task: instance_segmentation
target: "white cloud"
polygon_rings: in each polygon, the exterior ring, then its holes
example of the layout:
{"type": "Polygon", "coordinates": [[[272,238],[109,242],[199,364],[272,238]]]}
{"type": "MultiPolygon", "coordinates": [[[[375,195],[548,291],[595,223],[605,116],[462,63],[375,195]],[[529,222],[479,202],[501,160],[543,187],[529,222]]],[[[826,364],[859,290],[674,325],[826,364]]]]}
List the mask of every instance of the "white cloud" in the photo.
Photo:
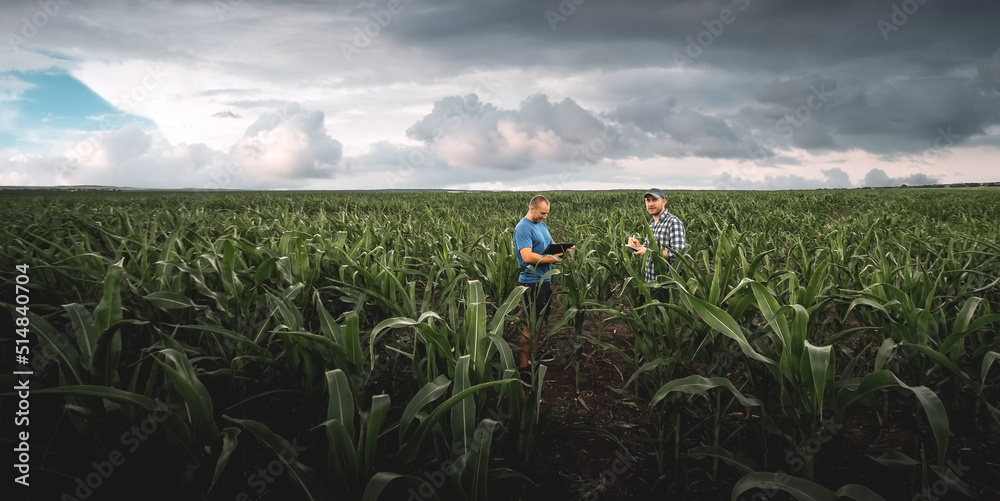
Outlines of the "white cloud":
{"type": "Polygon", "coordinates": [[[327,134],[324,124],[324,113],[315,110],[311,111],[302,109],[298,104],[292,104],[277,113],[264,114],[248,128],[245,134],[230,150],[234,160],[253,176],[272,181],[293,180],[300,178],[324,178],[333,176],[342,153],[342,144],[327,134]]]}
{"type": "Polygon", "coordinates": [[[0,102],[15,101],[21,99],[22,94],[26,91],[35,88],[35,85],[29,82],[26,82],[10,75],[0,75],[0,102]]]}
{"type": "Polygon", "coordinates": [[[329,178],[340,172],[351,172],[339,167],[341,159],[341,144],[328,135],[324,126],[323,113],[292,104],[279,113],[263,114],[227,152],[214,149],[204,144],[170,143],[158,132],[146,132],[134,124],[106,133],[95,134],[67,152],[65,157],[30,155],[14,150],[8,153],[6,162],[0,161],[0,174],[6,179],[32,185],[70,185],[89,184],[157,188],[180,187],[207,188],[302,188],[310,178],[329,178]]]}
{"type": "Polygon", "coordinates": [[[535,94],[524,99],[517,110],[500,109],[489,103],[481,103],[475,93],[462,98],[456,96],[443,98],[435,102],[432,112],[406,130],[411,139],[422,141],[431,146],[437,157],[449,165],[467,168],[482,167],[507,170],[523,170],[541,161],[571,162],[583,157],[578,154],[588,148],[590,140],[600,140],[603,134],[610,139],[589,157],[590,161],[605,157],[613,145],[618,133],[609,135],[604,131],[610,126],[592,112],[584,109],[568,97],[559,103],[551,103],[545,95],[535,94]]]}
{"type": "Polygon", "coordinates": [[[0,186],[30,186],[34,185],[30,177],[18,171],[11,170],[9,171],[0,172],[0,186]]]}

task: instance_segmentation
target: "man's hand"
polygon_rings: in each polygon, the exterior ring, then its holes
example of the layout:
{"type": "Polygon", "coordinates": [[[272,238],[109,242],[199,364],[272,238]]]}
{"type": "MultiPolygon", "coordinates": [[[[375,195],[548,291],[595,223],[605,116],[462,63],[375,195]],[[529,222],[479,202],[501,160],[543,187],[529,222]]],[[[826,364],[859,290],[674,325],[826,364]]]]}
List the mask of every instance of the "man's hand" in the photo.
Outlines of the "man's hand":
{"type": "Polygon", "coordinates": [[[641,256],[645,254],[646,248],[640,244],[637,238],[631,237],[628,241],[628,245],[638,250],[633,251],[633,254],[641,256]]]}
{"type": "MultiPolygon", "coordinates": [[[[562,261],[564,253],[559,253],[553,255],[558,258],[562,261]]],[[[575,249],[575,245],[567,249],[566,252],[571,251],[575,249]]]]}

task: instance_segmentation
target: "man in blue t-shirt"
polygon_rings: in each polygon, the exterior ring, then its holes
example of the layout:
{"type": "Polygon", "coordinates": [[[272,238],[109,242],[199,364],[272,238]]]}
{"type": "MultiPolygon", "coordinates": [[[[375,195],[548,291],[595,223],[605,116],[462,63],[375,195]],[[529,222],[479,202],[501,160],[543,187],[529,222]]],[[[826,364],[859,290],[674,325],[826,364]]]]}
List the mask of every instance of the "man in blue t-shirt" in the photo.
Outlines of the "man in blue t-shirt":
{"type": "MultiPolygon", "coordinates": [[[[550,310],[551,288],[551,277],[543,277],[551,268],[553,263],[561,261],[563,253],[543,256],[544,250],[553,240],[544,221],[549,214],[550,204],[544,196],[538,195],[530,200],[528,213],[516,226],[513,234],[515,254],[522,271],[519,276],[519,285],[529,287],[526,296],[526,303],[529,319],[532,311],[544,324],[550,310]]],[[[527,323],[523,326],[519,344],[520,349],[517,359],[521,380],[526,386],[531,386],[530,362],[529,358],[531,334],[527,323]]],[[[542,351],[536,358],[540,362],[554,361],[554,356],[542,351]]]]}

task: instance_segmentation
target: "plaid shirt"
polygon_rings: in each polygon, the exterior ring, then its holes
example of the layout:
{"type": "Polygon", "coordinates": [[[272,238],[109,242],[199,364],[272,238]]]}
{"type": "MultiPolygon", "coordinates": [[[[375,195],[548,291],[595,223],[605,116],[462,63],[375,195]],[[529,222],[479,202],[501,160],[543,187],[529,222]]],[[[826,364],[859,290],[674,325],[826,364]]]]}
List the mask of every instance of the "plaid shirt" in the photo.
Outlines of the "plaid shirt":
{"type": "MultiPolygon", "coordinates": [[[[676,253],[682,253],[686,245],[685,227],[678,217],[671,214],[665,209],[661,214],[658,222],[651,218],[649,225],[652,232],[660,244],[662,250],[669,247],[669,256],[668,263],[673,264],[676,259],[676,253]]],[[[645,266],[645,280],[648,282],[654,281],[656,277],[653,259],[646,255],[645,266]]],[[[649,241],[648,236],[642,246],[648,247],[649,241]]]]}

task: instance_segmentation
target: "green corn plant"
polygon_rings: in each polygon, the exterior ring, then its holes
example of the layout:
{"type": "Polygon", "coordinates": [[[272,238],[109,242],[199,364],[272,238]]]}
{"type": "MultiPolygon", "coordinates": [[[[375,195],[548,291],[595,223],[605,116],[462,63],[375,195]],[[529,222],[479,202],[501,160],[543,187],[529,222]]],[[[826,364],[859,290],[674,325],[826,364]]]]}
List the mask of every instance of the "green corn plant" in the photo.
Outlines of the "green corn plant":
{"type": "MultiPolygon", "coordinates": [[[[946,377],[941,371],[949,372],[963,385],[975,386],[967,371],[957,365],[969,353],[965,346],[967,341],[976,339],[975,335],[1000,318],[994,314],[987,314],[973,320],[977,308],[983,299],[974,297],[966,300],[962,308],[954,318],[950,331],[941,327],[950,321],[947,317],[935,317],[930,303],[918,308],[906,294],[896,287],[882,284],[861,292],[861,297],[852,301],[848,314],[857,306],[868,306],[874,314],[879,315],[889,334],[882,344],[875,360],[875,371],[889,366],[919,384],[934,384],[946,377]]],[[[989,345],[980,349],[974,358],[980,358],[989,345]]]]}
{"type": "Polygon", "coordinates": [[[491,380],[514,366],[510,348],[503,338],[503,327],[519,303],[527,287],[519,286],[511,291],[504,303],[497,308],[492,319],[487,323],[487,307],[482,283],[471,279],[468,283],[466,311],[460,328],[454,330],[441,321],[443,317],[433,312],[425,312],[415,319],[400,317],[386,319],[374,328],[369,338],[369,360],[374,364],[377,348],[382,337],[391,329],[411,328],[416,331],[411,353],[403,353],[417,366],[422,366],[424,370],[414,371],[425,385],[442,373],[453,377],[461,355],[469,355],[473,380],[475,384],[491,380]],[[500,365],[496,367],[492,364],[494,359],[500,360],[500,365]],[[421,362],[419,354],[422,348],[425,358],[421,362]]]}
{"type": "MultiPolygon", "coordinates": [[[[682,303],[712,332],[704,336],[707,341],[715,338],[714,333],[721,333],[727,344],[734,343],[746,358],[743,366],[752,374],[750,367],[751,361],[762,363],[767,367],[777,365],[775,361],[761,353],[755,348],[745,328],[741,327],[731,315],[721,308],[695,296],[684,287],[679,288],[682,303]]],[[[713,447],[720,447],[720,425],[723,403],[718,392],[711,393],[714,400],[712,421],[713,427],[713,447]]],[[[763,430],[773,432],[777,429],[768,413],[768,408],[762,408],[761,414],[763,430]]],[[[725,297],[723,303],[739,294],[740,290],[748,283],[744,280],[725,297]]],[[[734,302],[736,311],[742,312],[745,308],[742,302],[734,302]]],[[[709,343],[705,341],[708,346],[722,346],[721,340],[709,343]]],[[[679,447],[675,444],[674,451],[675,457],[679,458],[679,447]]],[[[675,431],[674,444],[679,443],[679,434],[675,431]]],[[[738,402],[738,399],[732,399],[726,407],[738,402]]],[[[674,379],[666,384],[674,383],[684,379],[674,379]]],[[[713,461],[713,475],[718,464],[713,461]]],[[[765,458],[767,450],[765,446],[765,458]]]]}
{"type": "MultiPolygon", "coordinates": [[[[483,284],[484,291],[487,297],[497,301],[505,297],[518,286],[517,282],[519,271],[514,253],[513,242],[511,238],[503,238],[502,235],[509,235],[512,229],[503,232],[492,231],[483,237],[475,247],[473,253],[468,253],[458,250],[451,251],[452,255],[460,259],[461,265],[470,275],[483,284]]],[[[446,256],[441,259],[442,263],[449,261],[450,256],[446,256]]]]}
{"type": "MultiPolygon", "coordinates": [[[[849,387],[833,384],[835,369],[830,346],[814,346],[807,341],[808,312],[800,304],[780,308],[774,295],[761,284],[751,282],[750,286],[781,350],[775,360],[757,352],[742,334],[742,330],[731,316],[723,311],[685,294],[701,317],[715,329],[737,341],[746,356],[764,364],[767,374],[777,380],[778,400],[784,413],[798,431],[793,435],[786,435],[786,440],[792,445],[802,442],[811,436],[825,408],[833,408],[839,423],[849,407],[872,395],[875,391],[890,387],[902,388],[913,392],[931,419],[932,430],[938,442],[939,453],[943,455],[947,445],[947,415],[937,396],[927,388],[906,386],[887,371],[873,373],[867,377],[868,385],[852,397],[846,397],[845,388],[859,388],[858,384],[849,387]],[[833,405],[825,405],[827,394],[836,390],[838,397],[833,405]],[[793,316],[791,325],[784,316],[790,312],[793,316]]],[[[770,386],[770,378],[756,378],[758,395],[766,394],[770,386]]],[[[815,457],[809,453],[805,458],[806,475],[813,478],[815,457]]],[[[764,421],[774,420],[774,415],[764,421]]]]}
{"type": "MultiPolygon", "coordinates": [[[[64,335],[52,326],[50,322],[28,310],[27,315],[41,344],[40,349],[54,353],[59,369],[58,379],[64,384],[94,384],[121,387],[119,369],[122,352],[121,330],[127,326],[143,326],[148,322],[123,318],[121,287],[123,276],[123,261],[109,266],[104,281],[103,294],[92,312],[79,303],[63,305],[64,314],[69,317],[76,344],[67,342],[64,335]]],[[[12,314],[16,313],[15,305],[3,304],[12,314]]]]}
{"type": "Polygon", "coordinates": [[[994,351],[990,351],[984,354],[982,362],[980,388],[979,396],[987,410],[991,419],[991,424],[995,429],[1000,430],[1000,411],[991,403],[983,399],[984,393],[987,387],[987,377],[992,364],[998,359],[1000,359],[1000,352],[994,351]]]}
{"type": "Polygon", "coordinates": [[[323,305],[322,300],[317,290],[314,294],[315,307],[319,315],[321,331],[324,337],[332,343],[324,358],[325,366],[330,367],[335,367],[347,374],[353,386],[352,394],[360,395],[368,379],[368,374],[365,370],[365,358],[363,353],[359,320],[358,315],[352,311],[345,314],[345,322],[343,326],[339,325],[323,305]]]}
{"type": "Polygon", "coordinates": [[[821,501],[835,501],[842,498],[852,499],[858,501],[885,501],[883,497],[866,487],[856,484],[847,484],[834,491],[828,489],[809,480],[790,476],[784,473],[752,472],[744,476],[734,485],[731,496],[735,500],[751,489],[759,489],[767,492],[782,491],[798,499],[807,499],[821,501]]]}
{"type": "MultiPolygon", "coordinates": [[[[516,370],[500,318],[517,286],[510,226],[524,202],[522,193],[435,194],[394,192],[392,204],[363,193],[50,194],[11,192],[0,203],[10,218],[0,232],[0,262],[31,264],[31,327],[48,365],[36,371],[39,383],[65,403],[61,425],[35,443],[74,432],[98,459],[115,443],[107,431],[132,426],[148,412],[137,397],[184,406],[150,445],[185,466],[166,473],[180,497],[224,496],[240,479],[235,467],[276,449],[235,421],[214,433],[184,405],[185,358],[211,398],[213,414],[248,417],[289,437],[322,422],[328,399],[325,372],[340,369],[346,375],[355,407],[355,440],[374,396],[387,390],[400,405],[389,410],[379,432],[373,465],[352,488],[354,497],[392,499],[408,488],[426,488],[419,475],[464,457],[449,449],[489,433],[491,446],[477,449],[478,465],[489,464],[499,443],[513,468],[530,469],[545,367],[533,367],[533,388],[508,383],[459,399],[406,450],[414,459],[395,466],[399,417],[415,394],[441,376],[454,384],[411,416],[402,443],[410,443],[420,425],[460,387],[511,379],[516,370]],[[110,321],[118,308],[105,290],[115,262],[121,266],[118,290],[121,321],[110,321]],[[472,403],[476,416],[455,432],[456,411],[472,403]]],[[[578,243],[579,255],[557,267],[564,315],[533,339],[565,342],[580,362],[579,325],[598,325],[595,344],[630,367],[622,398],[649,413],[660,471],[635,471],[636,479],[653,485],[662,474],[678,496],[704,473],[682,459],[701,453],[738,471],[732,480],[710,472],[710,479],[731,484],[744,475],[769,471],[775,444],[795,444],[810,428],[790,425],[795,419],[869,411],[882,419],[912,401],[915,419],[903,452],[915,458],[908,492],[920,492],[939,470],[941,423],[931,393],[947,407],[968,408],[972,418],[953,425],[951,444],[994,437],[1000,426],[996,403],[996,305],[1000,303],[1000,205],[990,189],[804,191],[800,192],[672,192],[669,208],[688,226],[688,249],[674,270],[651,252],[661,277],[646,285],[641,260],[621,249],[619,239],[647,229],[632,192],[552,193],[556,207],[572,207],[573,218],[549,219],[553,234],[578,243]],[[651,407],[648,403],[662,386],[693,376],[718,377],[721,371],[737,391],[762,403],[747,412],[733,393],[718,386],[698,395],[672,390],[651,407]],[[633,337],[635,345],[614,351],[622,343],[603,328],[613,322],[633,337]],[[737,469],[733,464],[748,451],[762,468],[737,469]],[[774,301],[762,300],[752,284],[763,286],[774,301]]],[[[441,497],[482,497],[482,466],[468,466],[439,489],[441,497]]],[[[838,454],[817,454],[815,472],[794,475],[819,486],[825,465],[839,469],[862,451],[837,441],[838,454]]],[[[42,453],[42,470],[72,476],[53,454],[42,453]]],[[[13,282],[1,275],[0,303],[11,310],[13,282]]],[[[322,473],[334,471],[327,456],[300,459],[322,473]]],[[[517,474],[486,467],[490,484],[517,474]]]]}
{"type": "MultiPolygon", "coordinates": [[[[331,499],[329,492],[319,480],[317,472],[312,468],[304,464],[288,451],[294,451],[294,446],[286,439],[272,430],[266,425],[256,420],[242,419],[226,416],[222,416],[227,420],[246,430],[256,438],[258,442],[274,454],[283,462],[296,486],[301,490],[307,500],[316,501],[331,499]]],[[[226,428],[232,429],[235,434],[236,428],[226,428]]]]}
{"type": "Polygon", "coordinates": [[[328,463],[332,471],[334,490],[333,494],[336,499],[356,499],[370,489],[378,489],[377,484],[369,485],[376,473],[375,465],[378,441],[383,423],[390,407],[390,398],[386,395],[373,395],[368,412],[360,412],[360,424],[356,426],[356,418],[355,393],[347,375],[340,369],[325,372],[329,395],[327,418],[321,426],[325,427],[328,441],[328,463]]]}
{"type": "MultiPolygon", "coordinates": [[[[452,422],[452,449],[463,455],[473,451],[482,454],[481,447],[471,447],[467,433],[472,429],[471,422],[475,419],[468,404],[467,399],[488,388],[517,382],[514,377],[467,386],[467,380],[459,379],[458,385],[461,389],[456,388],[451,397],[436,406],[429,414],[425,414],[413,428],[414,419],[423,413],[423,409],[446,393],[448,387],[451,383],[446,376],[442,375],[422,388],[407,405],[399,422],[399,448],[396,458],[397,468],[404,469],[406,465],[416,460],[421,450],[429,445],[428,441],[438,433],[435,429],[448,415],[454,420],[460,418],[460,422],[452,422]]],[[[474,475],[477,480],[472,484],[477,485],[485,480],[485,476],[474,475]]],[[[489,428],[488,434],[492,436],[493,423],[487,422],[484,426],[489,428]]],[[[467,369],[469,363],[466,354],[461,365],[467,369]]]]}
{"type": "MultiPolygon", "coordinates": [[[[510,421],[507,427],[516,452],[515,462],[516,468],[522,468],[531,463],[535,456],[535,431],[538,421],[545,378],[548,368],[543,364],[531,367],[531,386],[527,392],[517,384],[509,384],[502,390],[501,401],[501,408],[510,421]]],[[[512,359],[503,376],[506,380],[517,378],[517,372],[512,359]]]]}
{"type": "Polygon", "coordinates": [[[863,378],[857,378],[838,382],[832,387],[836,394],[834,408],[838,422],[842,422],[844,414],[853,405],[867,401],[877,392],[885,389],[896,388],[910,392],[914,395],[927,418],[936,444],[939,461],[939,465],[943,466],[946,460],[949,437],[948,417],[945,408],[937,394],[925,386],[910,386],[901,381],[895,374],[886,370],[874,371],[863,378]]]}
{"type": "MultiPolygon", "coordinates": [[[[680,395],[670,395],[674,393],[683,393],[693,395],[702,395],[708,397],[710,389],[721,388],[728,390],[734,399],[745,408],[752,407],[760,407],[761,401],[744,396],[728,379],[720,377],[707,378],[699,375],[693,375],[683,378],[675,379],[665,384],[657,390],[650,400],[649,407],[656,408],[658,403],[671,396],[680,397],[680,395]]],[[[667,410],[674,416],[673,423],[673,458],[675,462],[679,461],[681,454],[680,450],[682,421],[680,412],[667,410]]],[[[682,406],[686,403],[684,398],[673,398],[668,401],[667,406],[682,406]]],[[[658,437],[659,442],[665,442],[667,438],[661,431],[658,437]]],[[[663,462],[662,453],[658,448],[658,462],[663,462]]],[[[719,400],[715,398],[714,405],[719,406],[719,400]]],[[[718,437],[715,436],[716,443],[714,447],[718,447],[718,437]]],[[[665,468],[660,465],[661,476],[665,468]]],[[[713,465],[713,469],[717,467],[713,465]]]]}
{"type": "Polygon", "coordinates": [[[561,277],[561,293],[558,298],[562,304],[564,314],[572,333],[569,338],[569,344],[572,350],[572,358],[575,370],[575,388],[578,394],[580,390],[580,366],[584,340],[584,329],[588,311],[596,308],[605,309],[607,305],[603,300],[591,300],[587,297],[597,293],[599,298],[604,296],[600,291],[609,289],[607,285],[608,277],[606,270],[601,267],[601,262],[595,257],[601,253],[596,248],[598,244],[592,235],[577,244],[569,259],[564,262],[561,277]]]}
{"type": "MultiPolygon", "coordinates": [[[[779,307],[777,301],[765,287],[757,283],[750,284],[758,301],[758,306],[781,345],[780,356],[776,365],[768,366],[773,375],[778,381],[781,408],[798,431],[791,439],[791,443],[801,443],[812,436],[822,417],[827,388],[833,381],[836,370],[832,346],[816,346],[808,341],[809,313],[802,305],[794,304],[784,308],[779,307]],[[784,311],[790,311],[793,319],[790,326],[784,316],[784,311]]],[[[814,473],[814,455],[808,453],[805,458],[806,475],[812,479],[814,473]]]]}

